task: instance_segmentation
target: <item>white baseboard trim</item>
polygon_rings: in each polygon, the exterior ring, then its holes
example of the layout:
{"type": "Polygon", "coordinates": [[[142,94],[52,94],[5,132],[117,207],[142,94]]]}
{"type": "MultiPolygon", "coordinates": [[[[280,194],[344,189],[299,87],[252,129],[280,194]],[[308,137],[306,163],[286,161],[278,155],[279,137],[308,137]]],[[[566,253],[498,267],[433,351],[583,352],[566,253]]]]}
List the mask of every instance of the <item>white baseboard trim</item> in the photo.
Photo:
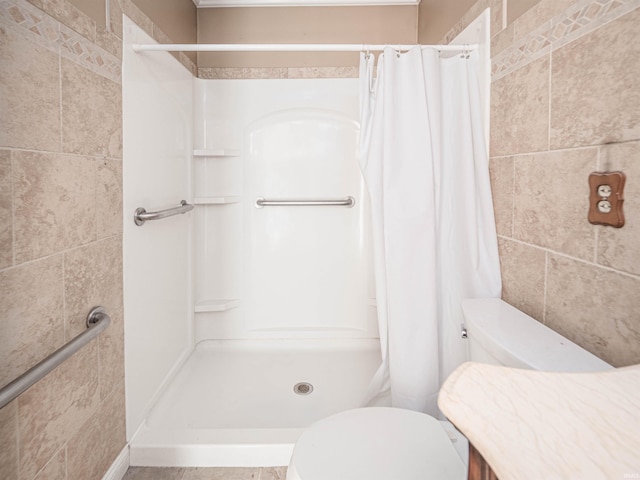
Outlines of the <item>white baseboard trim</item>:
{"type": "Polygon", "coordinates": [[[128,469],[130,464],[130,458],[129,445],[127,444],[123,449],[118,456],[114,461],[109,469],[105,474],[101,480],[122,480],[128,469]]]}

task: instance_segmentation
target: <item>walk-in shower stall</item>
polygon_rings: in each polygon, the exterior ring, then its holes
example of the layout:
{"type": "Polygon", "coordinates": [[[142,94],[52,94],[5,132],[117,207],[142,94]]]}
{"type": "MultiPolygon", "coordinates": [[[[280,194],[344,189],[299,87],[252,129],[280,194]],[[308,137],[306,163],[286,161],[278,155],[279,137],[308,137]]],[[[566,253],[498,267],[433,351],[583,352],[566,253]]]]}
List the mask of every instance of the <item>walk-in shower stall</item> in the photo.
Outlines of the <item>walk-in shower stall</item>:
{"type": "Polygon", "coordinates": [[[287,464],[296,438],[311,422],[340,411],[361,406],[371,378],[381,362],[376,307],[369,202],[358,163],[359,109],[358,79],[296,79],[209,80],[195,78],[167,52],[134,53],[132,43],[153,44],[153,40],[125,17],[123,58],[125,331],[127,426],[132,465],[181,466],[271,466],[287,464]],[[191,211],[136,225],[133,212],[143,207],[147,214],[177,208],[183,203],[194,206],[191,211]]]}
{"type": "MultiPolygon", "coordinates": [[[[303,427],[329,414],[360,406],[370,378],[380,362],[368,226],[367,199],[356,158],[359,132],[357,79],[265,80],[196,80],[167,53],[139,54],[127,51],[124,66],[125,140],[125,263],[128,426],[132,465],[287,465],[291,447],[303,427]],[[139,207],[152,211],[177,207],[183,199],[195,206],[191,212],[136,226],[132,214],[139,207]]],[[[125,27],[127,40],[153,42],[130,22],[125,27]]]]}

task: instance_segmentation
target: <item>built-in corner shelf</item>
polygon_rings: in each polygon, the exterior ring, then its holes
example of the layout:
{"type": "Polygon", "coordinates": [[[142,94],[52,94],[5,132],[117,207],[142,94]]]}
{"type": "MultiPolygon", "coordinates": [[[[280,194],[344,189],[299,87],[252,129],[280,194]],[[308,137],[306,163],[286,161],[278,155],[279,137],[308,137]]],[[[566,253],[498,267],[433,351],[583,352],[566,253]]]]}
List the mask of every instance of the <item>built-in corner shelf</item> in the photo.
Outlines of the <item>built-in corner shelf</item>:
{"type": "Polygon", "coordinates": [[[240,156],[241,152],[239,149],[194,149],[193,154],[194,157],[236,157],[240,156]]]}
{"type": "Polygon", "coordinates": [[[217,205],[232,204],[241,202],[242,196],[215,196],[213,197],[196,197],[192,200],[194,205],[217,205]]]}
{"type": "Polygon", "coordinates": [[[377,299],[375,298],[369,298],[367,302],[368,306],[377,307],[377,299]]]}
{"type": "Polygon", "coordinates": [[[240,300],[236,299],[221,299],[217,300],[207,300],[199,302],[195,304],[195,313],[212,312],[222,312],[230,310],[236,308],[240,305],[240,300]]]}

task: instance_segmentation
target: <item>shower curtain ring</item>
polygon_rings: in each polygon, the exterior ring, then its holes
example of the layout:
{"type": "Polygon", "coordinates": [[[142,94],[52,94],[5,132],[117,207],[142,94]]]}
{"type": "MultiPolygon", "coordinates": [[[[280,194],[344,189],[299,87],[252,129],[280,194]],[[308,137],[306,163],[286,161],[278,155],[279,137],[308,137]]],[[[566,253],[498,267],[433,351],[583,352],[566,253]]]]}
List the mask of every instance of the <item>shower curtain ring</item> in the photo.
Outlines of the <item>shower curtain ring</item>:
{"type": "Polygon", "coordinates": [[[470,49],[468,44],[464,44],[463,49],[461,56],[461,58],[465,59],[469,59],[470,57],[470,49]]]}

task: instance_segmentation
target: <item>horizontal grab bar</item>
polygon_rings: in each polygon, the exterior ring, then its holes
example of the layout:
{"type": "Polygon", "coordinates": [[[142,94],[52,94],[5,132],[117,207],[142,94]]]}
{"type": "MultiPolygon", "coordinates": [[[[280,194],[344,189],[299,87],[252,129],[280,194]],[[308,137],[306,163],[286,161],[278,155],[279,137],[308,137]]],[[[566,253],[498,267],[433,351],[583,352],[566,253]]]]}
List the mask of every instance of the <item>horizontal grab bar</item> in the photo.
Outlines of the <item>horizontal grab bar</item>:
{"type": "Polygon", "coordinates": [[[93,308],[89,313],[86,320],[87,330],[75,337],[53,353],[20,376],[0,389],[0,408],[4,407],[70,357],[106,329],[110,323],[111,319],[102,306],[98,306],[93,308]]]}
{"type": "Polygon", "coordinates": [[[136,225],[141,226],[147,221],[152,220],[157,220],[180,214],[186,213],[192,210],[195,207],[184,200],[181,200],[180,206],[155,212],[148,212],[142,207],[138,208],[134,213],[134,221],[136,225]]]}
{"type": "Polygon", "coordinates": [[[268,200],[261,197],[257,197],[255,204],[256,208],[261,208],[267,206],[345,206],[349,208],[353,207],[356,203],[354,197],[350,196],[344,199],[330,199],[308,200],[303,200],[299,199],[293,200],[268,200]]]}

